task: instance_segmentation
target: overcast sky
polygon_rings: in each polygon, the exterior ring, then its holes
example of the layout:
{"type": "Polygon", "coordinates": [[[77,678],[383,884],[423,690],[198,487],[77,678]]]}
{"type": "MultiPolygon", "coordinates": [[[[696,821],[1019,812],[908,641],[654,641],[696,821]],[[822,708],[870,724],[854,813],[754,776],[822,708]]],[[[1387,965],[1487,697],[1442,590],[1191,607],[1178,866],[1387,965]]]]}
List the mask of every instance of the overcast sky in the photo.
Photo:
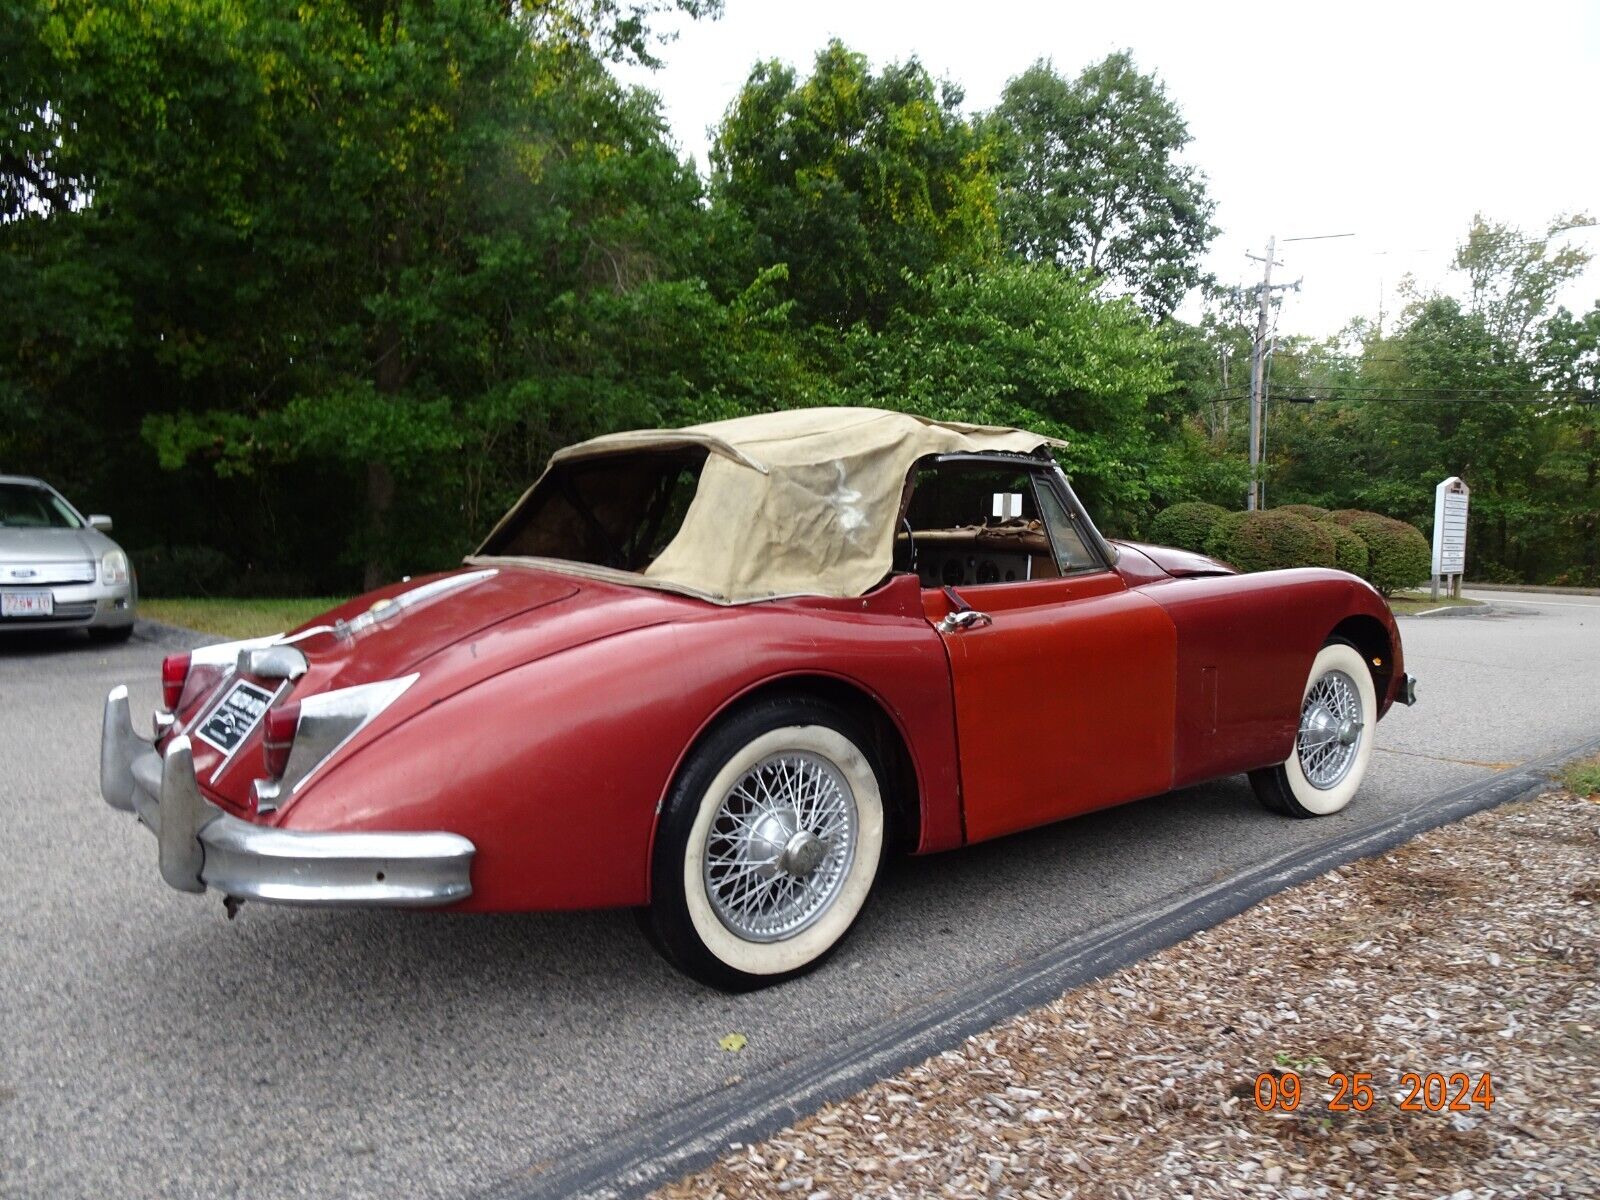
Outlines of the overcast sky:
{"type": "MultiPolygon", "coordinates": [[[[1246,250],[1261,254],[1267,239],[1351,232],[1356,238],[1282,245],[1279,278],[1304,278],[1303,290],[1286,301],[1281,332],[1329,334],[1354,316],[1396,311],[1395,284],[1409,271],[1425,285],[1443,285],[1450,256],[1476,211],[1532,229],[1560,211],[1583,210],[1600,217],[1600,3],[1410,4],[1103,3],[1099,4],[858,0],[728,0],[719,22],[683,22],[660,71],[626,73],[660,93],[677,141],[704,169],[708,128],[716,124],[755,60],[776,57],[808,70],[815,51],[834,35],[878,64],[911,56],[963,86],[970,111],[993,106],[1005,81],[1042,56],[1070,75],[1115,49],[1130,48],[1142,70],[1157,72],[1189,121],[1192,160],[1208,173],[1222,231],[1206,264],[1225,283],[1260,277],[1246,250]]],[[[1569,306],[1586,309],[1600,294],[1600,264],[1562,298],[1569,306]]],[[[1600,230],[1573,235],[1600,255],[1600,230]]]]}

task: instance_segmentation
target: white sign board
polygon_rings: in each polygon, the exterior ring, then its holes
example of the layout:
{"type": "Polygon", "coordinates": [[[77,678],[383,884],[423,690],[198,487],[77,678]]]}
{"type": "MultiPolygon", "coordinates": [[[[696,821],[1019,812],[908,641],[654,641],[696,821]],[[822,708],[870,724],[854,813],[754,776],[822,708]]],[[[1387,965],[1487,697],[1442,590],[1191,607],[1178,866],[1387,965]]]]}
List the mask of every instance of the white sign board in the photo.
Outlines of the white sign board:
{"type": "Polygon", "coordinates": [[[1464,574],[1467,526],[1470,489],[1459,477],[1451,477],[1438,484],[1436,491],[1432,546],[1432,572],[1435,577],[1464,574]]]}

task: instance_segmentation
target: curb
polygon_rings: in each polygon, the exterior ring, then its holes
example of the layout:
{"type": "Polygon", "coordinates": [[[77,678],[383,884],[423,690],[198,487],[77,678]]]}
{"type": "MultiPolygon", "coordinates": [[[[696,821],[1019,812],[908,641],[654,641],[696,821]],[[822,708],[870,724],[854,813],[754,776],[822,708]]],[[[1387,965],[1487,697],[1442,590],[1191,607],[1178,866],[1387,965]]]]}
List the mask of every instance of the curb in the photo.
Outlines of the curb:
{"type": "Polygon", "coordinates": [[[733,1142],[754,1142],[833,1101],[849,1096],[973,1035],[1211,927],[1277,893],[1354,860],[1384,853],[1428,830],[1549,789],[1549,769],[1600,750],[1597,738],[1419,803],[1410,810],[1325,843],[1291,851],[1195,893],[1177,897],[1061,944],[1032,962],[844,1042],[832,1052],[782,1067],[730,1088],[720,1090],[557,1158],[554,1168],[539,1174],[534,1167],[482,1194],[496,1200],[544,1200],[567,1196],[623,1200],[641,1195],[714,1162],[733,1142]]]}
{"type": "Polygon", "coordinates": [[[1399,614],[1400,619],[1423,619],[1474,618],[1511,615],[1505,609],[1496,607],[1491,601],[1480,601],[1470,605],[1447,605],[1417,613],[1399,614]]]}
{"type": "Polygon", "coordinates": [[[1600,596],[1600,588],[1580,587],[1566,587],[1546,585],[1502,584],[1464,582],[1462,586],[1463,590],[1516,593],[1595,596],[1600,596]]]}

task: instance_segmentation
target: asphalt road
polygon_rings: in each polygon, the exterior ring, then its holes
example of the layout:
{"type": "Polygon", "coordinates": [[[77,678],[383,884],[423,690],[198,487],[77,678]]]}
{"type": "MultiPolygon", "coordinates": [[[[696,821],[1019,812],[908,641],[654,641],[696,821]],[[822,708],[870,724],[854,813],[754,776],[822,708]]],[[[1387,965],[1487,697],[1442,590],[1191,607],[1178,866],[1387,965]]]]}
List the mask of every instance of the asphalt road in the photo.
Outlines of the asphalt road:
{"type": "Polygon", "coordinates": [[[97,798],[99,704],[113,683],[131,682],[136,712],[155,705],[161,646],[140,639],[113,649],[67,639],[0,643],[0,907],[0,1194],[11,1196],[455,1196],[493,1190],[584,1143],[745,1076],[783,1064],[1041,952],[1056,942],[1293,848],[1349,832],[1462,784],[1600,735],[1600,597],[1497,595],[1493,614],[1402,620],[1409,668],[1420,677],[1421,704],[1384,720],[1369,781],[1350,810],[1319,822],[1296,822],[1263,813],[1240,777],[971,849],[893,866],[853,939],[823,972],[775,990],[733,999],[706,991],[672,972],[648,950],[627,913],[457,917],[376,913],[336,914],[249,906],[230,924],[217,898],[177,895],[158,882],[153,838],[97,798]],[[717,1047],[729,1031],[749,1038],[737,1055],[717,1047]]]}

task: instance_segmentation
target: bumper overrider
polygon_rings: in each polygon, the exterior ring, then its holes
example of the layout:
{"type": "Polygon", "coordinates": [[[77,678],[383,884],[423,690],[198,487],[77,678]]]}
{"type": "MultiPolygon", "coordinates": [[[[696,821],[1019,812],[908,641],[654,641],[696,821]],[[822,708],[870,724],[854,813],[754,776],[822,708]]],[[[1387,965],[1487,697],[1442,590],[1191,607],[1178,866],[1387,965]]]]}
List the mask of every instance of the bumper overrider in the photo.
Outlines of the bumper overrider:
{"type": "Polygon", "coordinates": [[[172,888],[197,894],[213,888],[232,901],[252,900],[291,905],[428,907],[453,903],[471,895],[470,867],[476,849],[469,839],[449,832],[326,832],[282,829],[255,824],[230,815],[206,799],[199,788],[188,737],[172,737],[163,753],[133,729],[126,686],[118,686],[109,692],[104,711],[101,752],[101,791],[110,807],[135,814],[158,838],[160,875],[172,888]]]}

